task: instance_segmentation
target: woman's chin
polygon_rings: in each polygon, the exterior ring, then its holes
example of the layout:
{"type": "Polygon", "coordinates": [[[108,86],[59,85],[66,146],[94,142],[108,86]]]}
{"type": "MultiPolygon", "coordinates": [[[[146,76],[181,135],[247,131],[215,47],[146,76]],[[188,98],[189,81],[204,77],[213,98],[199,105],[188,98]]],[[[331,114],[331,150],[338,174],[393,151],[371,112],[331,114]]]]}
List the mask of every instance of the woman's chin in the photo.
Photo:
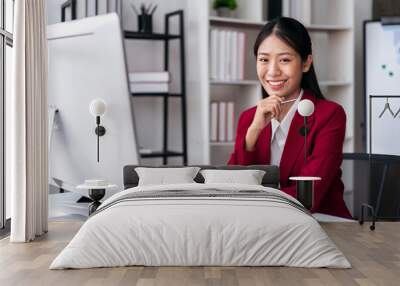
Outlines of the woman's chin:
{"type": "Polygon", "coordinates": [[[267,92],[269,95],[276,95],[280,97],[284,97],[287,96],[287,90],[286,90],[282,88],[283,89],[274,90],[276,89],[268,89],[267,92]]]}

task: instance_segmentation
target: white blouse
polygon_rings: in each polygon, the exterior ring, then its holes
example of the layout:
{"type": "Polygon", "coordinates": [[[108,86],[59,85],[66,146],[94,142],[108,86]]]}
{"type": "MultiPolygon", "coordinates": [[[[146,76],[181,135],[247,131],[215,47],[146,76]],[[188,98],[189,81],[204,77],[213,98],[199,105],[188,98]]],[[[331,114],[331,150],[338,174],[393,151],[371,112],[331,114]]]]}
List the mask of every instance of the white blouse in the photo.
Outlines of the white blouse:
{"type": "Polygon", "coordinates": [[[290,109],[281,122],[280,122],[274,118],[271,121],[272,132],[271,135],[271,157],[270,164],[273,165],[280,166],[280,163],[285,144],[286,140],[290,127],[292,121],[297,110],[298,104],[303,94],[303,89],[301,89],[300,93],[296,100],[293,104],[290,109]]]}

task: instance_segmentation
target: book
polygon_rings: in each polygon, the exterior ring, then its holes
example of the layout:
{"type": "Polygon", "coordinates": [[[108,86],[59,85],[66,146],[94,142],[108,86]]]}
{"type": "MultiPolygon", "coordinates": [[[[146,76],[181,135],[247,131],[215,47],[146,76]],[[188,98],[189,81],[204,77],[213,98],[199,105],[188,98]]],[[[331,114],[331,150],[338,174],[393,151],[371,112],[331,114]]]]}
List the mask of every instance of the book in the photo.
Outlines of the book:
{"type": "Polygon", "coordinates": [[[226,50],[226,31],[222,30],[219,31],[218,44],[218,69],[217,67],[218,73],[218,79],[221,80],[225,80],[226,78],[225,62],[226,50]]]}
{"type": "Polygon", "coordinates": [[[218,107],[218,141],[222,142],[226,141],[226,102],[219,102],[218,105],[219,109],[218,107]]]}
{"type": "Polygon", "coordinates": [[[282,16],[289,17],[293,16],[291,14],[291,0],[282,0],[282,16]]]}
{"type": "Polygon", "coordinates": [[[155,150],[143,148],[139,148],[139,154],[152,154],[154,151],[155,150]]]}
{"type": "Polygon", "coordinates": [[[232,34],[232,39],[231,43],[232,49],[232,80],[237,80],[239,79],[239,75],[238,70],[239,72],[238,63],[238,43],[237,45],[238,39],[238,33],[237,31],[233,31],[232,34]]]}
{"type": "Polygon", "coordinates": [[[84,181],[84,184],[88,186],[100,187],[103,186],[108,186],[109,184],[106,180],[98,179],[88,179],[84,181]]]}
{"type": "Polygon", "coordinates": [[[145,92],[149,93],[168,92],[169,90],[169,84],[167,83],[132,83],[131,81],[130,86],[130,91],[132,92],[141,93],[139,92],[147,93],[145,92]]]}
{"type": "Polygon", "coordinates": [[[210,141],[214,141],[212,142],[218,141],[218,103],[216,102],[212,102],[210,106],[210,141]]]}
{"type": "Polygon", "coordinates": [[[226,137],[227,141],[231,142],[234,141],[234,102],[230,101],[231,102],[227,102],[226,113],[227,116],[226,121],[226,127],[227,131],[226,132],[227,136],[226,137]]]}
{"type": "Polygon", "coordinates": [[[215,80],[218,79],[217,61],[218,59],[218,30],[214,29],[211,30],[210,41],[210,51],[211,49],[210,55],[211,53],[210,62],[210,77],[215,80]]]}
{"type": "Polygon", "coordinates": [[[162,83],[171,81],[170,80],[170,73],[165,71],[161,72],[135,72],[129,73],[129,82],[136,82],[140,83],[141,82],[145,83],[152,82],[158,82],[162,83]]]}
{"type": "Polygon", "coordinates": [[[246,60],[245,57],[246,48],[245,44],[246,38],[245,33],[241,32],[239,32],[238,37],[238,78],[239,80],[243,80],[244,79],[245,61],[246,60]]]}
{"type": "Polygon", "coordinates": [[[224,63],[225,77],[224,79],[229,81],[232,80],[232,69],[233,71],[232,64],[232,36],[233,32],[231,31],[226,31],[226,36],[225,41],[226,51],[224,55],[224,63]]]}
{"type": "Polygon", "coordinates": [[[303,25],[307,25],[306,26],[311,24],[311,19],[312,17],[311,12],[312,14],[311,7],[311,0],[302,0],[301,3],[301,7],[300,18],[303,25]]]}

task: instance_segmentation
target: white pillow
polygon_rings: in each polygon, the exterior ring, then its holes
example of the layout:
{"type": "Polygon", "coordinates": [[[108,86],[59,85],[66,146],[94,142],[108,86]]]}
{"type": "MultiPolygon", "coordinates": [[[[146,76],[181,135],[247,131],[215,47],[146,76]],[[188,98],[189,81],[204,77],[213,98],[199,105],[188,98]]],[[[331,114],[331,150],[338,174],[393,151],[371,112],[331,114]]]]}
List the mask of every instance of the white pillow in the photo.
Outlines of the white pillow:
{"type": "Polygon", "coordinates": [[[138,186],[154,185],[177,184],[191,183],[195,183],[194,179],[201,168],[197,167],[192,167],[170,168],[162,168],[140,167],[136,167],[135,170],[138,174],[139,178],[138,186]]]}
{"type": "Polygon", "coordinates": [[[200,172],[204,178],[206,183],[227,183],[242,184],[257,185],[261,185],[263,177],[266,172],[261,170],[223,170],[208,169],[200,171],[200,172]]]}

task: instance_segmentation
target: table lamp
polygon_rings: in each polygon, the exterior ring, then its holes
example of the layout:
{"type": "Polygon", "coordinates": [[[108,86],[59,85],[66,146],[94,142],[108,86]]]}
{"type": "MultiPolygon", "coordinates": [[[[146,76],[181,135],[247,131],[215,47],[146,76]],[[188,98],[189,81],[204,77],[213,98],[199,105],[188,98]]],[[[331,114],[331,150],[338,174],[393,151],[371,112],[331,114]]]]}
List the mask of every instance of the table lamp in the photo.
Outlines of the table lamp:
{"type": "MultiPolygon", "coordinates": [[[[296,181],[296,197],[298,201],[299,201],[309,210],[311,209],[313,204],[314,198],[314,181],[321,180],[321,177],[303,176],[298,176],[296,177],[291,177],[288,179],[296,181]]],[[[298,111],[300,115],[304,117],[304,126],[301,127],[300,132],[301,135],[304,136],[304,163],[308,162],[307,161],[307,134],[309,130],[307,126],[307,118],[313,114],[314,110],[314,105],[312,101],[307,99],[299,101],[298,107],[298,111]]]]}

